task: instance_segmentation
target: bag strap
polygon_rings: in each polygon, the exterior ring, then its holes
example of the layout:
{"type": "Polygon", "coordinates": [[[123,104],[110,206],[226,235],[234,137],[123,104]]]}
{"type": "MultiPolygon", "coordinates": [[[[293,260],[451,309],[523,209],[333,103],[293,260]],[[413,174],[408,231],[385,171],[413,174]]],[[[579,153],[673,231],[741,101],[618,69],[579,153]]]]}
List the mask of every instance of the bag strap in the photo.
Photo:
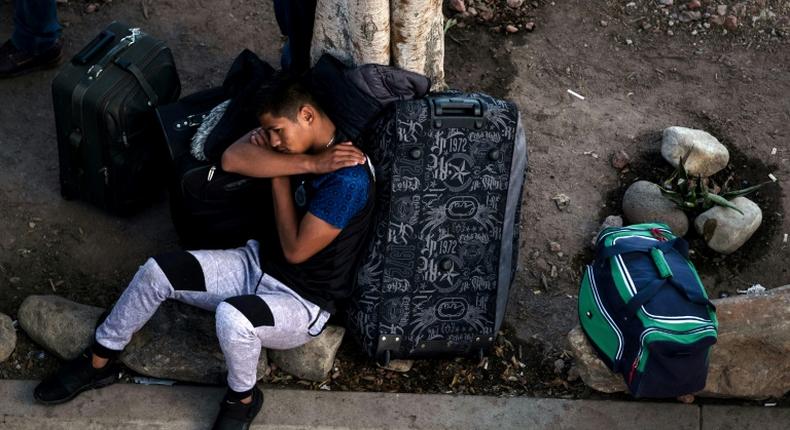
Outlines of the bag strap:
{"type": "Polygon", "coordinates": [[[147,80],[141,70],[136,65],[129,61],[118,58],[113,61],[117,65],[122,69],[132,74],[145,93],[148,99],[148,107],[154,107],[158,105],[158,96],[153,88],[147,80]]]}
{"type": "Polygon", "coordinates": [[[687,242],[681,238],[676,238],[656,244],[645,241],[628,241],[616,244],[612,246],[606,246],[599,244],[596,254],[596,263],[603,263],[609,258],[615,256],[628,253],[637,252],[650,253],[652,249],[656,248],[664,252],[670,252],[673,248],[681,254],[684,258],[688,258],[688,253],[689,247],[687,242]]]}
{"type": "Polygon", "coordinates": [[[693,303],[701,305],[709,306],[715,310],[715,307],[698,289],[690,289],[675,280],[671,277],[663,279],[658,279],[653,281],[645,288],[641,290],[620,308],[625,308],[628,315],[635,315],[638,309],[650,301],[665,285],[669,284],[677,290],[693,303]]]}

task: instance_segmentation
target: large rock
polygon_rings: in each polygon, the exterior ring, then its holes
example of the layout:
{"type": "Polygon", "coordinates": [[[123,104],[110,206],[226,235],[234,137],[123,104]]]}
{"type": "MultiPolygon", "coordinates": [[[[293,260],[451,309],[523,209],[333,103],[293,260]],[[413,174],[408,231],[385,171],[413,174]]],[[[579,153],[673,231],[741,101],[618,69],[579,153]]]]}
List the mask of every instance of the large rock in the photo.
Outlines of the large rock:
{"type": "Polygon", "coordinates": [[[283,370],[301,379],[319,382],[324,381],[333,367],[336,354],[344,335],[345,329],[338,326],[327,326],[319,336],[306,344],[299,347],[287,350],[268,350],[270,360],[283,370]]]}
{"type": "Polygon", "coordinates": [[[762,219],[762,212],[758,205],[745,197],[738,197],[730,201],[744,213],[742,214],[733,209],[721,206],[716,206],[699,215],[695,221],[695,229],[703,237],[710,248],[722,254],[730,254],[742,246],[760,226],[762,219]]]}
{"type": "Polygon", "coordinates": [[[685,168],[689,176],[697,176],[708,177],[713,175],[726,167],[729,160],[729,153],[726,147],[713,136],[705,131],[676,126],[667,128],[663,132],[661,151],[663,158],[675,167],[679,164],[681,158],[686,157],[685,168]]]}
{"type": "Polygon", "coordinates": [[[5,361],[13,352],[15,348],[17,339],[16,332],[13,326],[13,321],[7,315],[0,313],[0,362],[5,361]]]}
{"type": "Polygon", "coordinates": [[[606,365],[598,357],[596,352],[587,339],[581,327],[577,326],[568,333],[568,340],[570,344],[572,352],[575,358],[575,367],[579,375],[586,384],[595,390],[607,393],[620,392],[627,391],[627,388],[621,376],[610,371],[606,365]]]}
{"type": "MultiPolygon", "coordinates": [[[[706,387],[698,395],[712,397],[732,397],[756,399],[782,396],[790,390],[790,315],[790,285],[767,291],[765,295],[731,297],[712,301],[717,307],[719,322],[718,343],[712,348],[706,387]]],[[[611,372],[598,357],[579,327],[575,327],[568,335],[578,372],[584,382],[593,389],[608,393],[627,390],[621,377],[611,372]]]]}
{"type": "Polygon", "coordinates": [[[790,390],[790,285],[766,291],[765,295],[751,296],[738,296],[715,300],[720,327],[717,345],[712,348],[707,384],[701,395],[719,397],[736,397],[760,399],[770,397],[781,397],[790,390]]]}
{"type": "MultiPolygon", "coordinates": [[[[226,365],[217,340],[213,314],[181,303],[170,301],[164,303],[147,324],[137,333],[121,355],[120,360],[129,368],[141,374],[152,377],[200,383],[225,384],[226,365]]],[[[79,304],[57,296],[28,296],[19,309],[19,320],[22,327],[34,341],[63,359],[72,359],[92,343],[96,324],[104,309],[79,304]]],[[[266,352],[262,351],[258,366],[258,377],[262,378],[268,371],[266,352]]]]}
{"type": "Polygon", "coordinates": [[[103,311],[101,308],[79,304],[55,295],[30,295],[23,301],[18,311],[18,319],[21,327],[32,340],[62,359],[68,360],[75,357],[92,343],[93,335],[96,324],[103,311]]]}
{"type": "Polygon", "coordinates": [[[667,224],[676,235],[683,236],[687,233],[689,225],[688,217],[677,205],[662,194],[659,186],[648,181],[637,181],[626,190],[622,204],[625,217],[632,224],[651,222],[659,222],[667,224]]]}
{"type": "MultiPolygon", "coordinates": [[[[121,355],[120,360],[129,368],[141,374],[153,377],[198,383],[219,384],[226,384],[227,367],[216,334],[214,313],[174,301],[166,301],[142,329],[134,336],[121,355]]],[[[268,372],[267,352],[262,349],[257,368],[257,377],[261,380],[268,372]]]]}

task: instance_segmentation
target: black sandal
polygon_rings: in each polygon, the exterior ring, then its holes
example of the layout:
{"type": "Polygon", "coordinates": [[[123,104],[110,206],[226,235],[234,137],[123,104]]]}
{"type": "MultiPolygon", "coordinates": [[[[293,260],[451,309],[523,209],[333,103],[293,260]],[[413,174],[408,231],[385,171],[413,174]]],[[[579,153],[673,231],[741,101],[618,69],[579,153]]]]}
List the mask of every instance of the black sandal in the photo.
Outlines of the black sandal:
{"type": "Polygon", "coordinates": [[[57,372],[43,380],[34,390],[34,397],[37,402],[47,405],[54,405],[67,402],[86,390],[101,388],[115,383],[119,378],[119,370],[116,364],[111,361],[101,369],[97,369],[92,366],[92,352],[88,349],[72,360],[63,365],[57,372]]]}
{"type": "Polygon", "coordinates": [[[235,402],[231,402],[226,397],[220,404],[220,411],[212,428],[214,430],[248,430],[252,422],[262,408],[263,402],[263,393],[256,385],[252,390],[252,402],[248,404],[244,404],[239,401],[235,402]]]}

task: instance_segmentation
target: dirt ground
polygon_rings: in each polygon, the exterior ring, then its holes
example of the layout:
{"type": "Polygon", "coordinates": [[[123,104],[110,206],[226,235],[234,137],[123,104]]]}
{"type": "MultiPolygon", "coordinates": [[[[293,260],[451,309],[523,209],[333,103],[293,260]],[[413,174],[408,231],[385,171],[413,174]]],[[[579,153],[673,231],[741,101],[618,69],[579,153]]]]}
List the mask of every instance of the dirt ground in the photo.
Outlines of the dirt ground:
{"type": "MultiPolygon", "coordinates": [[[[790,1],[702,1],[703,7],[725,5],[743,14],[736,31],[725,31],[709,17],[682,23],[686,0],[676,0],[665,14],[655,0],[629,2],[570,0],[524,2],[518,9],[507,8],[507,1],[473,0],[467,2],[479,15],[460,18],[447,32],[445,70],[450,87],[486,92],[515,101],[521,110],[529,140],[529,171],[524,203],[520,268],[509,303],[501,362],[516,360],[526,364],[524,370],[500,363],[495,374],[466,361],[419,365],[405,377],[372,368],[347,342],[338,358],[343,375],[331,389],[508,394],[584,397],[595,396],[567,374],[572,362],[565,351],[565,333],[575,325],[576,292],[583,263],[591,258],[590,240],[606,215],[621,214],[619,204],[624,189],[637,178],[657,179],[668,171],[658,154],[660,130],[673,124],[708,130],[726,144],[733,155],[733,172],[742,184],[761,182],[772,173],[780,180],[754,197],[763,208],[763,224],[746,247],[727,257],[714,256],[692,235],[696,261],[711,295],[731,293],[758,283],[770,288],[790,283],[790,245],[782,240],[790,230],[788,189],[790,174],[790,37],[786,27],[790,1]],[[610,155],[623,149],[633,160],[626,172],[611,167],[610,155]],[[560,211],[552,197],[567,194],[571,203],[560,211]],[[551,252],[549,241],[560,243],[560,252],[551,252]],[[584,96],[584,101],[568,94],[568,89],[584,96]],[[438,375],[421,384],[412,381],[438,375]],[[519,31],[507,33],[508,23],[519,31]]],[[[58,294],[76,301],[102,306],[109,306],[147,256],[178,247],[165,200],[130,218],[115,218],[80,203],[63,201],[59,196],[57,154],[49,85],[56,72],[49,71],[0,82],[0,269],[0,311],[15,319],[18,305],[29,294],[58,294]]],[[[280,40],[269,0],[211,2],[207,0],[114,1],[100,4],[97,11],[86,15],[83,1],[73,0],[59,7],[68,58],[113,19],[136,25],[167,41],[174,53],[185,94],[219,84],[230,61],[246,46],[272,64],[278,64],[280,40]]],[[[16,353],[0,366],[1,378],[39,378],[57,364],[21,333],[16,353]]],[[[0,2],[0,35],[4,40],[11,32],[11,2],[0,2]]]]}

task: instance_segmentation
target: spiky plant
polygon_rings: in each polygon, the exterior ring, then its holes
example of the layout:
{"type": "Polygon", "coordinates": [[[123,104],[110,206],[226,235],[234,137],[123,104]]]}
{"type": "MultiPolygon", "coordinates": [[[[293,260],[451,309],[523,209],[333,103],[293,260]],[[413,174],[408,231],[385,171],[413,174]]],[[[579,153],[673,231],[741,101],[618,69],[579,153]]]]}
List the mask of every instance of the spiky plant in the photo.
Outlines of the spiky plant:
{"type": "MultiPolygon", "coordinates": [[[[700,177],[690,178],[685,168],[686,157],[682,157],[677,167],[671,176],[662,182],[659,186],[663,195],[673,202],[684,211],[703,211],[717,205],[733,209],[743,214],[741,210],[729,201],[735,198],[748,195],[772,181],[768,181],[742,189],[724,192],[720,194],[711,190],[712,179],[700,177]]],[[[713,188],[718,188],[714,184],[713,188]]]]}

